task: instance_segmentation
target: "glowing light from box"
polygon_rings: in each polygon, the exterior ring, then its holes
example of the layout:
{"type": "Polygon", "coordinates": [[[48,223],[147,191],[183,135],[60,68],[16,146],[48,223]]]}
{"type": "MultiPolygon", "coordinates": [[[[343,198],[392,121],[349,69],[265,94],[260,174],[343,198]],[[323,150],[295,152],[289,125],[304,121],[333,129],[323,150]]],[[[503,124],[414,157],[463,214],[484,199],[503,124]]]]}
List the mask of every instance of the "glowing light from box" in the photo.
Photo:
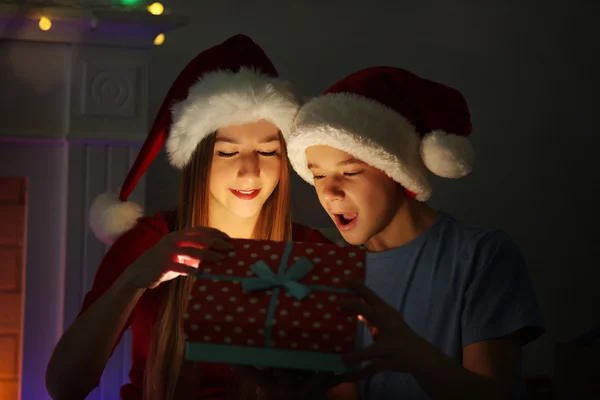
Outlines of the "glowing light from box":
{"type": "Polygon", "coordinates": [[[164,6],[159,2],[155,2],[153,3],[147,7],[147,10],[153,15],[161,15],[164,11],[164,6]]]}
{"type": "Polygon", "coordinates": [[[40,19],[39,24],[39,28],[43,31],[47,31],[52,28],[52,23],[50,19],[48,17],[44,16],[43,15],[40,19]]]}
{"type": "Polygon", "coordinates": [[[186,265],[191,267],[195,267],[197,268],[200,262],[200,260],[199,259],[195,259],[191,257],[184,255],[178,255],[176,256],[178,263],[186,265]]]}
{"type": "Polygon", "coordinates": [[[154,45],[158,46],[162,45],[165,41],[165,37],[164,33],[160,33],[162,34],[157,35],[155,39],[154,40],[154,45]]]}

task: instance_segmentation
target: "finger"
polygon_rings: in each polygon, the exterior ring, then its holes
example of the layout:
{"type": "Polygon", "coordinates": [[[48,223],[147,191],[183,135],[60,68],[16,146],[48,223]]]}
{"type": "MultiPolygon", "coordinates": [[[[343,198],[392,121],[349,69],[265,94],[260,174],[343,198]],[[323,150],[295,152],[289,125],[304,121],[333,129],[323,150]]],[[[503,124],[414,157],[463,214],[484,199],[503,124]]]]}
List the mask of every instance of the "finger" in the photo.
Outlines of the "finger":
{"type": "Polygon", "coordinates": [[[372,331],[375,329],[376,329],[364,316],[360,315],[357,316],[357,317],[368,329],[372,331]]]}
{"type": "Polygon", "coordinates": [[[380,305],[386,304],[375,292],[366,286],[363,282],[355,280],[347,279],[347,286],[351,289],[355,291],[361,298],[365,300],[365,302],[371,305],[377,305],[382,304],[380,305]]]}
{"type": "Polygon", "coordinates": [[[239,375],[249,379],[256,385],[263,387],[271,386],[275,383],[273,378],[271,377],[269,373],[264,372],[252,366],[238,365],[232,365],[231,367],[234,372],[239,375]]]}
{"type": "Polygon", "coordinates": [[[186,237],[184,240],[177,241],[176,244],[177,247],[192,247],[202,249],[212,249],[222,251],[229,251],[235,248],[231,243],[224,240],[220,238],[212,237],[207,237],[199,236],[195,238],[186,237]]]}
{"type": "Polygon", "coordinates": [[[223,239],[231,239],[228,235],[220,230],[209,227],[203,226],[196,226],[198,227],[189,228],[184,230],[180,232],[187,236],[208,235],[222,238],[223,239]]]}
{"type": "Polygon", "coordinates": [[[344,382],[352,382],[352,383],[367,379],[379,373],[384,371],[389,370],[389,365],[387,361],[379,360],[381,361],[376,361],[356,371],[350,372],[344,376],[344,382]]]}
{"type": "Polygon", "coordinates": [[[210,250],[200,249],[193,247],[182,246],[177,248],[177,252],[176,256],[187,256],[196,259],[201,263],[211,262],[216,263],[223,261],[225,257],[223,254],[215,252],[210,250]]]}
{"type": "Polygon", "coordinates": [[[198,259],[181,254],[177,254],[172,257],[172,261],[176,263],[183,264],[191,267],[198,268],[200,261],[198,259]]]}
{"type": "Polygon", "coordinates": [[[367,323],[368,326],[379,326],[382,322],[378,312],[375,308],[367,304],[356,300],[351,301],[341,302],[340,309],[343,311],[355,314],[361,316],[360,320],[367,323]]]}
{"type": "Polygon", "coordinates": [[[168,270],[174,272],[179,273],[183,275],[194,275],[198,273],[198,269],[196,267],[192,267],[187,265],[175,262],[174,262],[169,265],[168,270]]]}
{"type": "Polygon", "coordinates": [[[389,353],[384,347],[377,344],[374,344],[367,347],[351,352],[342,355],[341,358],[342,362],[346,364],[355,364],[383,359],[386,358],[387,354],[389,353]]]}

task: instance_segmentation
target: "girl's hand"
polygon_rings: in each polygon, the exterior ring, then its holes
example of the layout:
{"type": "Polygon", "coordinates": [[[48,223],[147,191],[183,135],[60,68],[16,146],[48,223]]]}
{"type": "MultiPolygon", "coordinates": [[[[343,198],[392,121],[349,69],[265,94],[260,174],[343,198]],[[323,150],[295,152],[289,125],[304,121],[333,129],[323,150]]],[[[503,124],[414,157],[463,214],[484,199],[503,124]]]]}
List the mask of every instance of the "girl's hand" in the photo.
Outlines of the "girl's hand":
{"type": "Polygon", "coordinates": [[[223,232],[207,227],[196,227],[190,229],[172,232],[164,237],[154,246],[138,258],[125,272],[125,279],[135,287],[141,289],[154,289],[162,283],[173,279],[179,276],[195,274],[199,265],[217,263],[223,260],[225,256],[221,253],[232,249],[233,247],[228,241],[229,237],[223,232]]]}

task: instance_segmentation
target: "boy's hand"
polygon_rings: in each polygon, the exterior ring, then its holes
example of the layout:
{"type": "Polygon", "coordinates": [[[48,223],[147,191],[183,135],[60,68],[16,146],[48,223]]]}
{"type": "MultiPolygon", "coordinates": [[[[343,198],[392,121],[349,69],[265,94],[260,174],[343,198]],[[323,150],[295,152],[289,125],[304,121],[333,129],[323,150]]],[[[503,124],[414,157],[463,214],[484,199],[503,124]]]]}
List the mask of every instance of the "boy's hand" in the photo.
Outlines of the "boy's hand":
{"type": "Polygon", "coordinates": [[[366,362],[370,364],[355,372],[350,373],[346,380],[351,381],[356,381],[364,379],[383,371],[410,372],[415,368],[419,352],[427,343],[408,326],[399,311],[386,303],[370,289],[360,282],[348,281],[349,288],[357,292],[363,301],[357,300],[343,303],[341,307],[343,311],[354,313],[367,325],[374,339],[374,343],[368,347],[342,355],[342,361],[347,364],[356,364],[366,362]]]}

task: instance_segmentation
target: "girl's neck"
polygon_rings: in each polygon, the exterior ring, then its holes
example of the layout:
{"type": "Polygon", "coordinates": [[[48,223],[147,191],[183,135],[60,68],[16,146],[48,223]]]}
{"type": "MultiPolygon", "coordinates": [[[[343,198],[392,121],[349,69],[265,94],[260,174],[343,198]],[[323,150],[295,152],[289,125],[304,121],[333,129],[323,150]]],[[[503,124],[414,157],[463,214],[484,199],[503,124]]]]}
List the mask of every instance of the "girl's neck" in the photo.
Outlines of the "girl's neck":
{"type": "Polygon", "coordinates": [[[259,215],[247,218],[241,218],[232,213],[232,212],[218,203],[214,201],[210,203],[209,212],[209,226],[225,233],[232,238],[252,239],[254,229],[259,215]]]}

